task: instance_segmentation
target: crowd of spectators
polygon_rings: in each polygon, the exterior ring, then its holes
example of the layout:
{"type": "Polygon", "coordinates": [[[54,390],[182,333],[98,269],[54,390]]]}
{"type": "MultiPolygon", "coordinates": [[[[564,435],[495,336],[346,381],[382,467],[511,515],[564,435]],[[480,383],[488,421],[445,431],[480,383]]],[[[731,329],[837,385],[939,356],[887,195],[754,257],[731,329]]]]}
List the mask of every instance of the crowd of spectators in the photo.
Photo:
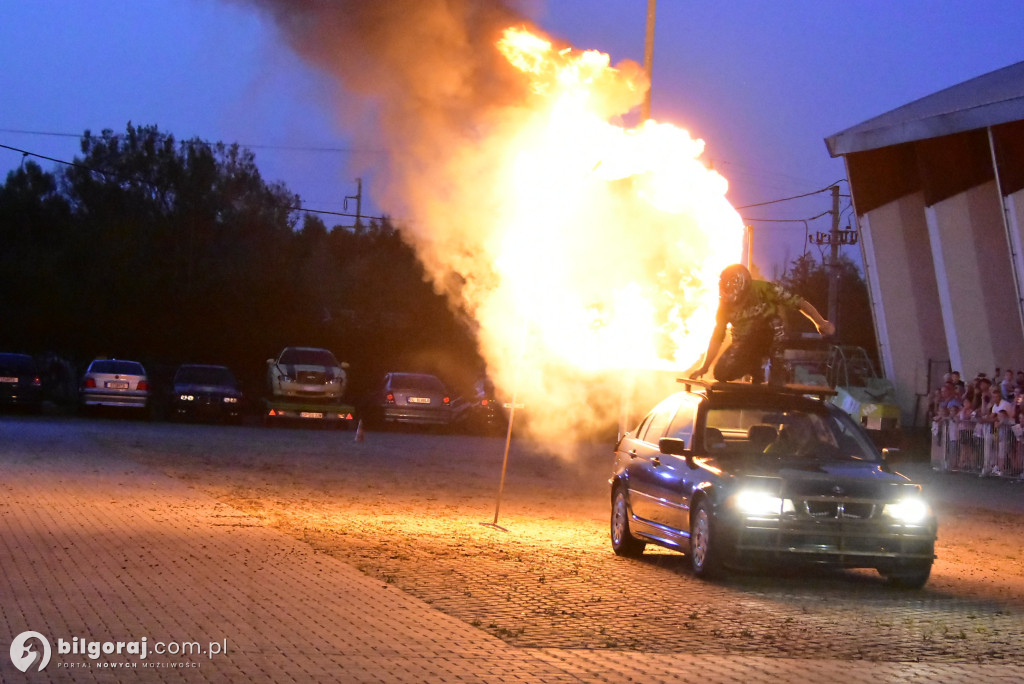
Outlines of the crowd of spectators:
{"type": "Polygon", "coordinates": [[[991,378],[985,373],[979,373],[971,382],[964,382],[958,370],[945,374],[941,385],[933,391],[929,404],[933,425],[948,424],[951,428],[949,438],[957,443],[962,452],[958,459],[960,468],[966,466],[968,461],[972,461],[972,440],[992,438],[1000,445],[999,463],[982,463],[983,474],[1000,474],[1009,469],[1019,476],[1024,455],[1024,370],[1014,371],[997,369],[991,378]]]}
{"type": "Polygon", "coordinates": [[[933,419],[960,417],[965,418],[970,417],[976,420],[986,422],[998,422],[1001,416],[1015,423],[1019,423],[1024,415],[1024,370],[1017,371],[1007,370],[1000,373],[998,368],[995,381],[984,373],[979,373],[971,382],[965,382],[958,371],[944,374],[942,383],[934,390],[930,404],[930,412],[933,419]]]}

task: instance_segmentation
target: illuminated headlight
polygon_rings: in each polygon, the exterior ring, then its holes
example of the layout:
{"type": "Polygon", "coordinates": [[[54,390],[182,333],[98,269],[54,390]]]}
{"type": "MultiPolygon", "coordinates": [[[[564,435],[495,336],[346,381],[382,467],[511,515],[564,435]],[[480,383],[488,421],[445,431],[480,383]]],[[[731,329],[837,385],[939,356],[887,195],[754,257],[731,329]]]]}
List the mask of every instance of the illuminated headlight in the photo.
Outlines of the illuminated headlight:
{"type": "Polygon", "coordinates": [[[192,401],[194,400],[194,396],[189,394],[181,394],[178,398],[182,401],[192,401]]]}
{"type": "Polygon", "coordinates": [[[227,396],[223,398],[223,402],[233,404],[238,402],[238,398],[227,396]]]}
{"type": "Polygon", "coordinates": [[[755,490],[742,490],[735,496],[735,505],[740,512],[746,515],[753,516],[776,515],[794,510],[792,501],[775,496],[767,492],[755,490]]]}
{"type": "Polygon", "coordinates": [[[914,497],[900,500],[893,503],[886,504],[883,510],[883,515],[890,517],[899,522],[912,524],[924,522],[931,514],[931,509],[927,502],[920,498],[914,497]]]}

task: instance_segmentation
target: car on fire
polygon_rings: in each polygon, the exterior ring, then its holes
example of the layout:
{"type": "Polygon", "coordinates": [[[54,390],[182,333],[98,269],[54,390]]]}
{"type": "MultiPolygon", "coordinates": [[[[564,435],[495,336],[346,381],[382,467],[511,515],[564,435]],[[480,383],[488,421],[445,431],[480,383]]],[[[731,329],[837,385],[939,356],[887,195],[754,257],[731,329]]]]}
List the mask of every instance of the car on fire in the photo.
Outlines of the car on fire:
{"type": "Polygon", "coordinates": [[[649,542],[686,553],[694,575],[711,580],[733,569],[804,563],[850,568],[874,568],[896,586],[918,589],[927,582],[934,559],[937,520],[919,485],[893,470],[859,423],[829,401],[830,388],[799,386],[771,387],[763,385],[682,380],[687,388],[664,399],[633,429],[618,441],[610,487],[612,549],[619,556],[640,556],[649,542]]]}

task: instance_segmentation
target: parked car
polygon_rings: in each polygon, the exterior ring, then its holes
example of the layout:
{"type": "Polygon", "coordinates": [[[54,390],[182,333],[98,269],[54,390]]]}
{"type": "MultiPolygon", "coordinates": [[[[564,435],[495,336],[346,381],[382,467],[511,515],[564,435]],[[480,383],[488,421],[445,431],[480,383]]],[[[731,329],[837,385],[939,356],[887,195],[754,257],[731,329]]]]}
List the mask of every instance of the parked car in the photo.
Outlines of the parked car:
{"type": "Polygon", "coordinates": [[[142,410],[148,409],[150,398],[150,385],[144,365],[136,361],[115,359],[97,358],[90,363],[81,381],[79,394],[81,408],[86,409],[102,407],[126,408],[142,410]]]}
{"type": "Polygon", "coordinates": [[[379,386],[372,394],[365,409],[372,423],[377,425],[393,423],[444,426],[448,428],[452,419],[452,410],[451,399],[447,388],[439,378],[431,374],[392,372],[385,375],[379,386]]]}
{"type": "Polygon", "coordinates": [[[277,358],[267,360],[268,371],[267,378],[271,398],[276,401],[305,401],[340,402],[346,388],[347,376],[345,371],[348,363],[339,363],[331,351],[321,348],[292,346],[284,348],[277,358]]]}
{"type": "Polygon", "coordinates": [[[624,556],[640,555],[648,542],[687,553],[694,575],[710,579],[736,566],[775,565],[788,562],[874,568],[896,585],[915,589],[926,584],[933,563],[937,521],[919,486],[892,470],[860,424],[828,401],[832,391],[823,387],[811,397],[810,388],[795,386],[779,388],[743,383],[707,383],[687,380],[687,388],[662,401],[616,446],[611,485],[611,541],[614,552],[624,556]]]}
{"type": "Polygon", "coordinates": [[[42,383],[40,371],[33,357],[27,354],[15,353],[0,353],[0,404],[35,411],[40,410],[42,403],[42,383]]]}
{"type": "Polygon", "coordinates": [[[170,404],[172,416],[186,419],[240,422],[243,408],[243,396],[235,377],[228,367],[220,365],[184,364],[178,367],[173,378],[170,404]]]}
{"type": "MultiPolygon", "coordinates": [[[[502,398],[491,379],[486,376],[481,376],[474,385],[472,394],[453,400],[453,424],[463,431],[475,434],[488,435],[504,435],[508,429],[510,416],[513,406],[512,397],[502,398]]],[[[515,420],[518,425],[524,416],[525,404],[517,399],[515,403],[516,415],[515,420]]]]}

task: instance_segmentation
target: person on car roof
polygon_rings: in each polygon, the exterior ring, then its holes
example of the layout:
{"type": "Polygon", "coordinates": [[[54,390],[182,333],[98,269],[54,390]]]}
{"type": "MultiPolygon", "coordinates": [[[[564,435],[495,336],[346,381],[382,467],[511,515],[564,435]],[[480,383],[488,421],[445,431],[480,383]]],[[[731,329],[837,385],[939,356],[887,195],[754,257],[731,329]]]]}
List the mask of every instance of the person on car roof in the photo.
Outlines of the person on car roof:
{"type": "Polygon", "coordinates": [[[730,381],[750,374],[755,382],[761,382],[764,360],[778,350],[785,335],[784,315],[787,310],[799,311],[813,322],[820,336],[832,336],[835,332],[835,326],[824,318],[809,302],[773,283],[753,279],[748,269],[739,263],[727,267],[721,272],[719,284],[720,296],[715,327],[702,365],[692,376],[698,379],[710,369],[724,342],[727,326],[732,325],[732,342],[714,365],[715,380],[730,381]]]}

